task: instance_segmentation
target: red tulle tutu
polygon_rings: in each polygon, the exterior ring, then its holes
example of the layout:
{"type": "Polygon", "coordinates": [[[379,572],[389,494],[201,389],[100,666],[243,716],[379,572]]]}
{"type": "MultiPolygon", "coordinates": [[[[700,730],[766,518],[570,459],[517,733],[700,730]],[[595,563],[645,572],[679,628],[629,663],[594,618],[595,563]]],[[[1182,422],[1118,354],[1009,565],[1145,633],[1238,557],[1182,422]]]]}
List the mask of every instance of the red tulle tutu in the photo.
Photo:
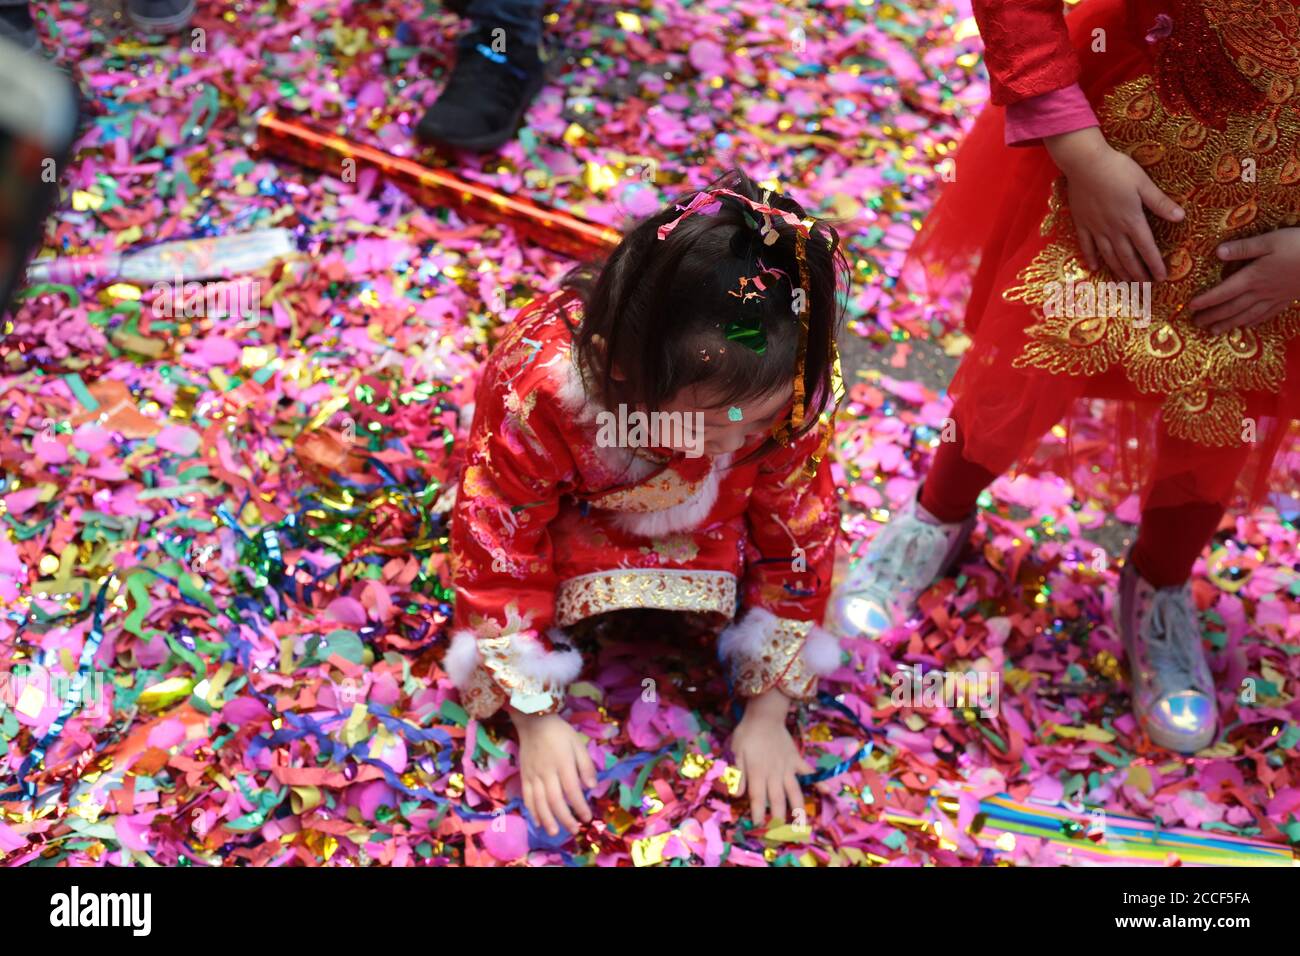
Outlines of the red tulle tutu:
{"type": "Polygon", "coordinates": [[[1005,146],[1003,109],[985,108],[955,156],[955,179],[946,185],[909,254],[903,284],[932,298],[970,288],[964,324],[973,340],[950,387],[967,459],[999,474],[1013,465],[1047,464],[1085,493],[1112,498],[1140,490],[1144,507],[1163,507],[1201,500],[1254,506],[1268,500],[1293,513],[1300,469],[1295,421],[1300,415],[1300,308],[1250,330],[1216,337],[1196,329],[1177,312],[1189,299],[1220,282],[1226,273],[1213,251],[1221,240],[1264,233],[1300,222],[1300,78],[1287,75],[1300,56],[1296,11],[1235,13],[1232,0],[1154,4],[1087,0],[1066,18],[1082,72],[1080,81],[1111,145],[1133,157],[1189,214],[1176,225],[1148,215],[1171,278],[1150,287],[1150,316],[1063,316],[1064,306],[1051,296],[1065,284],[1109,282],[1109,272],[1089,273],[1079,252],[1063,180],[1045,148],[1005,146]],[[1156,11],[1169,12],[1172,34],[1147,40],[1156,11]],[[1060,421],[1069,441],[1054,449],[1040,440],[1060,421]],[[1254,181],[1242,177],[1240,162],[1250,155],[1254,181]]]}

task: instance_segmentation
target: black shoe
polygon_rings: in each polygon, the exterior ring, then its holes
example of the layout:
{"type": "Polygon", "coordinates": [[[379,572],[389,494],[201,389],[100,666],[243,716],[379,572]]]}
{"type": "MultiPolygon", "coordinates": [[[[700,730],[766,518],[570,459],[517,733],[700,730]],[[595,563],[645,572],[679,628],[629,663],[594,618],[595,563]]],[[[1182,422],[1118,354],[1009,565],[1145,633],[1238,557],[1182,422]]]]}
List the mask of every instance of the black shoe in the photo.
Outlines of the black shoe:
{"type": "Polygon", "coordinates": [[[128,18],[137,29],[146,34],[174,34],[188,26],[196,8],[196,0],[127,0],[126,6],[128,18]]]}
{"type": "Polygon", "coordinates": [[[25,5],[0,7],[0,36],[29,52],[36,51],[40,45],[36,29],[28,7],[25,5]]]}
{"type": "Polygon", "coordinates": [[[424,142],[485,152],[497,149],[513,136],[528,107],[543,85],[545,65],[537,48],[497,53],[492,50],[492,26],[481,23],[476,30],[465,37],[459,45],[457,61],[440,96],[419,121],[415,134],[424,142]]]}

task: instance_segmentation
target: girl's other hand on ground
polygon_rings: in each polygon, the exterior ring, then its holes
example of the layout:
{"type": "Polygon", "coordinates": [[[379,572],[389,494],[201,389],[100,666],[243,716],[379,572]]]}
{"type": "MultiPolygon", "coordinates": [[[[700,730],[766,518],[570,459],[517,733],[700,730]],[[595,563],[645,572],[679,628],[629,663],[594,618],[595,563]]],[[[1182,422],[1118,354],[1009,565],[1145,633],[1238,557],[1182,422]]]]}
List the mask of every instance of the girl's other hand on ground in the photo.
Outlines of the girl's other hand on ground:
{"type": "Polygon", "coordinates": [[[749,700],[744,714],[732,737],[731,748],[742,776],[738,796],[748,795],[751,806],[751,817],[755,825],[762,825],[766,810],[770,805],[773,821],[785,822],[787,805],[793,814],[803,809],[803,797],[796,775],[800,773],[810,773],[814,770],[800,755],[797,747],[784,722],[789,700],[776,689],[749,700]]]}
{"type": "Polygon", "coordinates": [[[1097,271],[1102,261],[1118,279],[1129,281],[1163,281],[1168,274],[1144,213],[1144,207],[1171,223],[1183,220],[1184,210],[1152,182],[1140,165],[1129,156],[1110,147],[1097,126],[1044,138],[1045,146],[1067,179],[1070,212],[1077,229],[1080,247],[1089,270],[1097,271]]]}
{"type": "Polygon", "coordinates": [[[579,828],[578,818],[587,823],[593,817],[583,791],[597,786],[596,770],[587,752],[585,740],[558,714],[529,715],[510,709],[519,737],[520,770],[524,802],[530,814],[552,836],[558,835],[560,824],[572,834],[579,828]]]}

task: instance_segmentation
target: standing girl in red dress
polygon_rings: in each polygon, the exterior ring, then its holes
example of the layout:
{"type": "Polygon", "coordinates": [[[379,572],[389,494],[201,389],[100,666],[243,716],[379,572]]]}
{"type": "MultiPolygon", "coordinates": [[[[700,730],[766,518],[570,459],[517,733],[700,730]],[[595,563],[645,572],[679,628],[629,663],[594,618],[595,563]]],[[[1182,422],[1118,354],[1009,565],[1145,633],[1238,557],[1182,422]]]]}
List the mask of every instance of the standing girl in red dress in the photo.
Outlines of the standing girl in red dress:
{"type": "MultiPolygon", "coordinates": [[[[1128,663],[1135,714],[1155,744],[1192,753],[1214,741],[1217,723],[1216,691],[1188,581],[1194,562],[1235,500],[1254,507],[1295,482],[1284,472],[1300,402],[1300,85],[1300,7],[1284,0],[1085,0],[1066,18],[1060,0],[974,0],[993,97],[955,157],[956,180],[947,186],[918,236],[912,255],[929,279],[972,274],[965,324],[974,339],[952,382],[954,439],[941,445],[917,496],[878,534],[843,585],[842,628],[875,633],[910,615],[918,595],[951,566],[974,523],[976,498],[1001,472],[1030,457],[1051,426],[1088,416],[1085,399],[1104,398],[1114,457],[1112,491],[1141,488],[1141,524],[1121,574],[1115,612],[1128,663]]],[[[1073,454],[1067,453],[1061,475],[1073,475],[1073,454]]]]}

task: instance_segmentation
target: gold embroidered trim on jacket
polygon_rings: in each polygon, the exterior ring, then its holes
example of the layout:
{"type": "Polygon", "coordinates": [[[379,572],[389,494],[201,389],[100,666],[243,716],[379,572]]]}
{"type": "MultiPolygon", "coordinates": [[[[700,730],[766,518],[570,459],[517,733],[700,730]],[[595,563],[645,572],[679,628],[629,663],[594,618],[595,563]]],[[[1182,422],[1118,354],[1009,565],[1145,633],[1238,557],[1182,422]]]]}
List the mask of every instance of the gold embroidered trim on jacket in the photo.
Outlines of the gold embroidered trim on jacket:
{"type": "Polygon", "coordinates": [[[588,499],[591,506],[606,510],[639,513],[658,512],[680,505],[695,498],[710,478],[710,472],[695,481],[688,481],[671,468],[663,468],[660,473],[631,487],[588,499]]]}
{"type": "MultiPolygon", "coordinates": [[[[501,708],[508,700],[507,696],[493,680],[486,667],[480,664],[473,671],[467,684],[460,692],[460,700],[466,712],[475,719],[483,720],[501,708]]],[[[560,702],[557,698],[553,703],[555,709],[559,708],[560,702]]]]}
{"type": "Polygon", "coordinates": [[[476,692],[475,706],[486,707],[495,702],[489,714],[507,698],[512,706],[523,713],[540,714],[557,712],[563,702],[565,687],[556,680],[540,678],[529,673],[524,658],[553,653],[544,651],[539,638],[530,627],[530,618],[521,616],[515,604],[506,606],[506,624],[478,615],[472,615],[470,621],[482,661],[471,677],[469,689],[476,692]],[[499,696],[486,694],[485,682],[495,683],[499,696]]]}
{"type": "Polygon", "coordinates": [[[809,699],[815,692],[818,675],[808,668],[802,652],[814,622],[777,617],[776,625],[765,634],[759,649],[749,656],[737,654],[728,661],[732,683],[736,693],[743,697],[754,697],[776,686],[789,697],[800,700],[809,699]]]}
{"type": "Polygon", "coordinates": [[[647,569],[624,569],[586,574],[563,581],[556,590],[555,619],[560,626],[566,626],[600,613],[631,608],[649,608],[680,611],[719,612],[730,618],[735,611],[737,584],[735,576],[726,572],[651,568],[647,569]]]}

